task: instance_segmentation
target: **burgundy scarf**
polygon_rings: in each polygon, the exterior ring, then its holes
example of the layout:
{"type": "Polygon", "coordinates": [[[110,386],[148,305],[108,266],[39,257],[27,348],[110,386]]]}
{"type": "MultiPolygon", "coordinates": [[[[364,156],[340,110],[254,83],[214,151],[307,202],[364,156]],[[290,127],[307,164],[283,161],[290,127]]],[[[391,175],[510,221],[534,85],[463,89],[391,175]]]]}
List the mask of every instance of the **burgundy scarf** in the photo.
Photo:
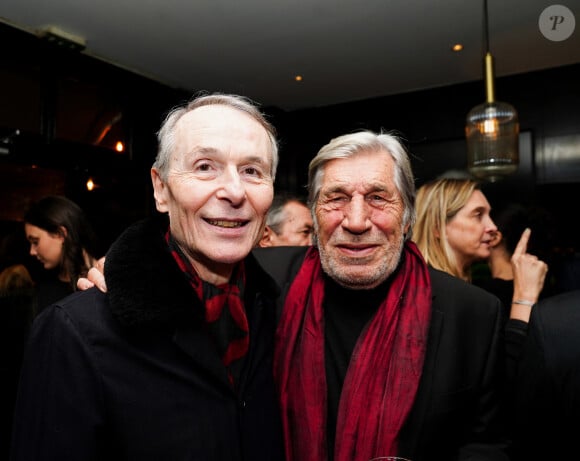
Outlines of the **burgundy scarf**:
{"type": "Polygon", "coordinates": [[[243,303],[243,295],[245,283],[245,273],[243,261],[236,266],[229,283],[214,285],[204,281],[200,278],[189,260],[183,253],[181,249],[168,231],[165,237],[172,255],[180,268],[185,274],[198,297],[205,305],[205,317],[209,330],[228,373],[229,382],[234,388],[238,377],[241,359],[245,356],[249,348],[249,326],[243,303]]]}
{"type": "MultiPolygon", "coordinates": [[[[407,241],[404,248],[400,266],[393,277],[387,298],[361,334],[355,346],[346,375],[338,408],[335,448],[335,461],[367,461],[377,455],[397,455],[397,438],[414,401],[423,366],[431,308],[431,286],[427,267],[415,244],[407,241]]],[[[318,251],[311,247],[289,291],[276,335],[274,370],[282,411],[287,461],[326,461],[328,456],[326,439],[327,389],[325,372],[323,304],[324,284],[318,251]]]]}

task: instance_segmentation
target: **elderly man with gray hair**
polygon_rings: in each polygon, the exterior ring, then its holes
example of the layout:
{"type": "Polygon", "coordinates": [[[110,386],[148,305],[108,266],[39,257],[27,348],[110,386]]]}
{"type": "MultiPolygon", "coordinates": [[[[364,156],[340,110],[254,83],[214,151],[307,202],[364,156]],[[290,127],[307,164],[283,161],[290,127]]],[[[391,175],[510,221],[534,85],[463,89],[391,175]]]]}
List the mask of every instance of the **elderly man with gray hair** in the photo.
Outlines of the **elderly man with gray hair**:
{"type": "Polygon", "coordinates": [[[277,287],[250,253],[262,235],[266,214],[272,200],[278,152],[274,129],[251,101],[235,95],[211,94],[198,97],[169,113],[158,135],[159,149],[151,174],[158,217],[135,224],[122,234],[108,252],[105,265],[108,293],[93,289],[70,296],[45,309],[34,323],[25,357],[15,415],[11,460],[145,460],[280,461],[283,457],[279,412],[272,375],[272,355],[277,287]]]}
{"type": "MultiPolygon", "coordinates": [[[[276,332],[273,368],[280,403],[287,461],[366,461],[378,456],[400,456],[416,461],[449,460],[507,461],[501,411],[503,377],[501,304],[498,298],[449,274],[428,267],[411,238],[415,215],[415,187],[409,157],[400,139],[393,134],[364,131],[334,138],[318,152],[309,166],[309,203],[314,221],[314,246],[306,247],[255,248],[253,252],[265,269],[276,279],[283,292],[279,300],[280,318],[276,332]]],[[[102,284],[102,278],[93,272],[94,279],[102,284]]]]}

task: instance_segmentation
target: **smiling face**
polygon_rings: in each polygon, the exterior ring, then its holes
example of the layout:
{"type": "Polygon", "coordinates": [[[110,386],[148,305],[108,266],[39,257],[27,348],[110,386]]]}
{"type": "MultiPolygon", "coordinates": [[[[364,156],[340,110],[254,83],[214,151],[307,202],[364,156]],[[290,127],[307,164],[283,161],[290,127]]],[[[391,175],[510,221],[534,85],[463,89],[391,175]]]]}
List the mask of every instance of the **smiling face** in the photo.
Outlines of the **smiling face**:
{"type": "Polygon", "coordinates": [[[189,258],[202,279],[215,284],[228,281],[234,265],[246,257],[262,235],[266,214],[273,197],[272,159],[271,144],[266,131],[256,120],[241,111],[226,106],[214,105],[196,108],[182,116],[176,126],[175,147],[170,159],[166,184],[162,181],[157,170],[152,168],[152,178],[157,209],[162,212],[168,212],[172,234],[189,258]]]}
{"type": "Polygon", "coordinates": [[[394,183],[394,161],[388,153],[382,152],[361,152],[349,158],[331,160],[325,165],[319,194],[315,209],[315,223],[322,266],[325,272],[341,285],[355,289],[369,289],[377,286],[388,278],[398,265],[404,242],[404,234],[409,228],[403,224],[404,207],[402,198],[394,183]]]}
{"type": "Polygon", "coordinates": [[[490,216],[491,207],[484,194],[479,190],[475,190],[469,199],[465,204],[447,223],[445,227],[446,237],[448,242],[456,257],[459,264],[466,270],[474,262],[487,259],[490,255],[490,249],[492,244],[494,244],[494,239],[497,228],[490,216]]]}

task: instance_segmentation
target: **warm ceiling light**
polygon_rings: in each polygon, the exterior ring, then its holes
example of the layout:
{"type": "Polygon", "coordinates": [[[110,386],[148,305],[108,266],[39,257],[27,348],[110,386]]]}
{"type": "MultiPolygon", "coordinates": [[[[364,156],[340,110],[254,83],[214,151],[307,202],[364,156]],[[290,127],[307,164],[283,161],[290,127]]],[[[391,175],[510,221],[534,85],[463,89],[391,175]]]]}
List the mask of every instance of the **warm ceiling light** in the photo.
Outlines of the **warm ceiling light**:
{"type": "Polygon", "coordinates": [[[92,178],[89,178],[86,183],[86,187],[88,191],[90,191],[94,190],[95,186],[95,184],[92,178]]]}
{"type": "Polygon", "coordinates": [[[115,146],[115,150],[118,152],[123,152],[124,150],[124,146],[123,142],[119,141],[118,141],[115,146]]]}
{"type": "Polygon", "coordinates": [[[457,52],[462,51],[463,49],[463,45],[461,43],[457,43],[452,46],[452,51],[457,52]]]}
{"type": "Polygon", "coordinates": [[[519,163],[519,126],[518,115],[514,107],[506,103],[495,101],[494,90],[494,81],[493,58],[489,50],[487,0],[484,0],[484,28],[486,51],[484,60],[485,68],[486,102],[475,107],[467,114],[465,131],[467,140],[468,170],[474,176],[481,179],[486,179],[493,182],[516,171],[519,163]]]}
{"type": "Polygon", "coordinates": [[[300,75],[296,75],[294,78],[296,82],[301,82],[303,79],[304,78],[300,75]]]}

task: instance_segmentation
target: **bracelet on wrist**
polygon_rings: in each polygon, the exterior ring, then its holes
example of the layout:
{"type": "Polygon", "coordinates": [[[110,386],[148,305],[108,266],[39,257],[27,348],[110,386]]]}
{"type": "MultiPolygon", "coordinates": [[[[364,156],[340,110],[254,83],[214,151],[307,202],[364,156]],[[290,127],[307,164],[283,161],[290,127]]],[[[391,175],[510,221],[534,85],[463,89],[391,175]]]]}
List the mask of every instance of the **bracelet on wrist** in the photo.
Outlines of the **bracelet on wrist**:
{"type": "Polygon", "coordinates": [[[523,305],[527,306],[532,307],[536,304],[535,303],[524,299],[517,299],[512,301],[512,304],[523,305]]]}

